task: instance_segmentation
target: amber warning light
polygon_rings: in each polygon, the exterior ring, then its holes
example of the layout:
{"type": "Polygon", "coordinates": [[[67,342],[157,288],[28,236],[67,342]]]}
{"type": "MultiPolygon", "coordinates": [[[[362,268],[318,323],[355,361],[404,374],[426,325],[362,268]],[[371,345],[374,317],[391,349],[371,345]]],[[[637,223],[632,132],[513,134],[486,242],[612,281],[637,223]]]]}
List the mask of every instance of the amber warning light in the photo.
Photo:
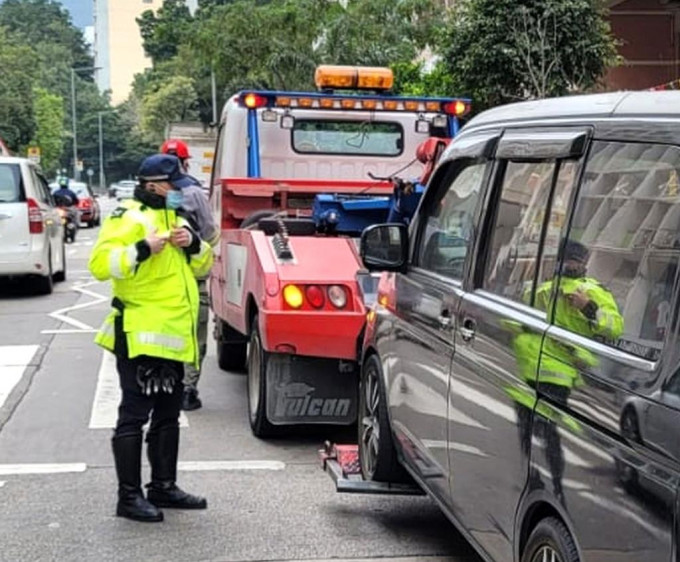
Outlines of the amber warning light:
{"type": "Polygon", "coordinates": [[[377,90],[381,91],[391,89],[393,85],[394,79],[393,73],[389,68],[375,67],[364,67],[321,65],[316,69],[315,76],[315,83],[318,89],[344,89],[377,90]]]}

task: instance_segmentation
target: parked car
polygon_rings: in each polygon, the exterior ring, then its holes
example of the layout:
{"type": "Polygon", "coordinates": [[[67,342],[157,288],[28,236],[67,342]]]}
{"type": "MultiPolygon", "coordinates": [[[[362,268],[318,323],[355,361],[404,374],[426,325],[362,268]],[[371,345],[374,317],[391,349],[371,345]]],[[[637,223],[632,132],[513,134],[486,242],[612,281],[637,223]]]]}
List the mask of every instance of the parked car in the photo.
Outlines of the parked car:
{"type": "MultiPolygon", "coordinates": [[[[85,224],[90,228],[101,225],[101,211],[97,196],[93,192],[90,187],[86,183],[73,180],[70,180],[68,186],[78,197],[78,209],[80,216],[80,222],[85,224]]],[[[59,187],[57,182],[50,184],[53,194],[59,187]]]]}
{"type": "Polygon", "coordinates": [[[680,464],[679,333],[680,307],[680,91],[603,94],[527,102],[492,109],[472,119],[445,151],[410,227],[378,224],[364,231],[360,250],[367,269],[382,272],[376,303],[368,315],[362,362],[359,422],[360,461],[364,478],[385,481],[412,479],[432,496],[486,560],[501,562],[636,560],[667,562],[676,556],[680,464]],[[642,486],[654,493],[636,493],[642,486]]]}
{"type": "Polygon", "coordinates": [[[52,293],[54,281],[64,281],[66,276],[66,267],[63,225],[47,183],[39,169],[27,159],[11,157],[0,157],[0,277],[11,277],[26,276],[30,278],[36,293],[47,294],[52,293]]]}
{"type": "Polygon", "coordinates": [[[132,198],[134,194],[134,191],[137,185],[137,182],[133,180],[121,180],[118,184],[116,191],[116,199],[119,201],[132,198]]]}

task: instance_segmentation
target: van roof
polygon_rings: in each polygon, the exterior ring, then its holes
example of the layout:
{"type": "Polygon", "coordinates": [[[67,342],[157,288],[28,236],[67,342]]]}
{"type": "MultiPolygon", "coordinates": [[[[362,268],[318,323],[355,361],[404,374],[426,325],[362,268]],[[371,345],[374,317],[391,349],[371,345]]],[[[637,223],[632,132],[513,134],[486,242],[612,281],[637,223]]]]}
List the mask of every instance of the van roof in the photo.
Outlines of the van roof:
{"type": "Polygon", "coordinates": [[[643,91],[641,92],[617,92],[598,94],[568,96],[508,104],[487,110],[470,120],[466,127],[468,129],[486,125],[514,122],[545,120],[562,120],[603,119],[615,117],[680,117],[680,91],[643,91]]]}

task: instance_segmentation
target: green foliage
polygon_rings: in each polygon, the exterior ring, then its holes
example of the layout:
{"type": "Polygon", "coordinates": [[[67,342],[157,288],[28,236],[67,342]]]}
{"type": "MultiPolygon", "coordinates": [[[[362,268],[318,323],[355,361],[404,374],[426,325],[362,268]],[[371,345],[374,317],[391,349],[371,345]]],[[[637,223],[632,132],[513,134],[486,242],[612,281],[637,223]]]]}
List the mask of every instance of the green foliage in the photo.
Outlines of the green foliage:
{"type": "Polygon", "coordinates": [[[587,90],[595,86],[609,65],[616,62],[616,45],[604,16],[600,0],[463,0],[456,5],[456,17],[452,18],[442,41],[445,64],[459,93],[471,96],[477,108],[486,107],[517,100],[560,95],[587,90]]]}
{"type": "Polygon", "coordinates": [[[4,28],[0,27],[0,71],[2,75],[0,83],[0,137],[4,140],[12,151],[17,151],[32,139],[35,124],[32,111],[33,87],[36,77],[35,62],[35,55],[31,48],[17,42],[16,38],[4,28]]]}
{"type": "Polygon", "coordinates": [[[172,59],[178,52],[178,48],[191,28],[192,18],[189,10],[184,0],[165,0],[163,4],[155,13],[151,10],[145,11],[137,21],[140,28],[145,53],[156,63],[172,59]]]}
{"type": "Polygon", "coordinates": [[[167,125],[174,121],[196,120],[195,108],[197,97],[192,80],[185,76],[173,76],[164,82],[157,90],[147,93],[142,100],[141,115],[141,128],[142,138],[146,141],[160,144],[164,137],[167,125]]]}
{"type": "Polygon", "coordinates": [[[441,96],[446,97],[459,95],[455,90],[452,79],[446,67],[443,62],[439,61],[432,69],[428,71],[424,69],[424,64],[419,62],[401,62],[391,65],[393,71],[395,76],[395,82],[394,91],[400,94],[418,96],[441,96]]]}
{"type": "Polygon", "coordinates": [[[51,93],[43,88],[34,88],[33,111],[36,125],[35,134],[35,141],[42,151],[41,165],[45,171],[49,173],[56,172],[59,165],[64,143],[64,100],[59,96],[51,93]]]}

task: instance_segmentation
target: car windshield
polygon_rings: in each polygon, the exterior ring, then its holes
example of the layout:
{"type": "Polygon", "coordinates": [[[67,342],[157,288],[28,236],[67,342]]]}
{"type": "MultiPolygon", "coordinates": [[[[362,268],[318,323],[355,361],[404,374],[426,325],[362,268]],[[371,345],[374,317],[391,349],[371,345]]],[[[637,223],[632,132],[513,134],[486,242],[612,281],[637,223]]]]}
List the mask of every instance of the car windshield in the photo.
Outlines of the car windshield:
{"type": "Polygon", "coordinates": [[[12,203],[22,201],[21,176],[20,168],[18,164],[0,164],[0,203],[12,203]]]}

